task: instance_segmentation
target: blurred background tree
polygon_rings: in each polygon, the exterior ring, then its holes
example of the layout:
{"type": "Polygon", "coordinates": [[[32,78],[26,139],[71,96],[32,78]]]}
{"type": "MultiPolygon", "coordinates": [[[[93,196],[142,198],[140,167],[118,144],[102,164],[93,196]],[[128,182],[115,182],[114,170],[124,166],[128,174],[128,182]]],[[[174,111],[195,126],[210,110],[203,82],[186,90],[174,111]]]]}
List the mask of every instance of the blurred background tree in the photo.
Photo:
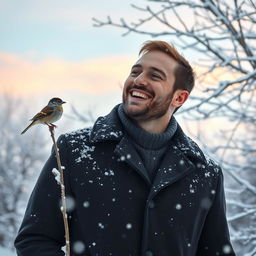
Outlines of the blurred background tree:
{"type": "Polygon", "coordinates": [[[43,163],[46,159],[47,155],[46,144],[46,138],[40,129],[31,130],[31,136],[20,136],[20,133],[28,123],[26,104],[19,99],[7,94],[0,94],[0,106],[1,108],[0,123],[1,128],[0,133],[0,201],[0,246],[7,248],[13,249],[13,240],[16,235],[22,219],[29,195],[30,195],[33,185],[39,174],[43,163]]]}
{"type": "Polygon", "coordinates": [[[190,98],[190,103],[177,112],[183,116],[198,125],[197,135],[193,129],[194,135],[203,145],[207,153],[221,164],[226,178],[226,189],[228,212],[228,217],[232,239],[238,255],[245,256],[251,256],[256,255],[256,143],[256,102],[255,98],[256,88],[255,80],[256,76],[256,3],[252,0],[189,0],[185,1],[179,0],[175,1],[165,0],[147,0],[145,6],[131,5],[139,19],[130,21],[128,16],[115,21],[109,16],[104,20],[104,18],[93,18],[95,27],[114,26],[124,31],[123,36],[135,33],[156,39],[171,41],[180,50],[193,56],[192,62],[197,74],[197,85],[190,98]]]}

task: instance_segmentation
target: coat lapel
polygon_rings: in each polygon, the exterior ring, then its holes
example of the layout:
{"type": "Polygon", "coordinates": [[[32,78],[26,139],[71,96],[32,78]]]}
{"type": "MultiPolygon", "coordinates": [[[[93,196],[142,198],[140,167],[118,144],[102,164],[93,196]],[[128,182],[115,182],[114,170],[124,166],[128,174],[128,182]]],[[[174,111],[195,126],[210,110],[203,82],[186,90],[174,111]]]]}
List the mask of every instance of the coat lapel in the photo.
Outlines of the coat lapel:
{"type": "Polygon", "coordinates": [[[194,170],[195,170],[195,166],[194,165],[183,153],[175,144],[171,143],[171,144],[166,153],[160,166],[156,172],[152,187],[151,186],[150,199],[151,199],[161,190],[167,186],[168,186],[176,182],[181,179],[189,173],[194,170]]]}
{"type": "Polygon", "coordinates": [[[119,155],[119,159],[122,161],[125,161],[129,165],[149,184],[151,184],[150,177],[149,179],[148,173],[143,164],[137,152],[134,148],[134,147],[130,141],[125,135],[120,142],[116,147],[115,152],[116,153],[119,155]]]}

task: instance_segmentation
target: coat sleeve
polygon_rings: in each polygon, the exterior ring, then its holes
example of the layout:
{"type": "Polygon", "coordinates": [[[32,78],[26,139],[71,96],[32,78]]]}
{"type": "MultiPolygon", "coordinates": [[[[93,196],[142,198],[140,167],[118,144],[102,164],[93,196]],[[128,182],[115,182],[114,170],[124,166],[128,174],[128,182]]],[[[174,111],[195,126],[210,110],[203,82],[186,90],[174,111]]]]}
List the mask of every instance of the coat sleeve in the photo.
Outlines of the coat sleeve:
{"type": "MultiPolygon", "coordinates": [[[[30,197],[21,227],[14,243],[17,251],[17,256],[48,256],[53,255],[58,256],[62,256],[65,254],[60,248],[65,245],[65,238],[62,214],[60,210],[60,186],[58,185],[52,172],[53,167],[57,169],[57,162],[53,149],[51,155],[44,166],[30,197]]],[[[65,167],[64,172],[65,189],[68,194],[69,187],[67,183],[68,179],[67,153],[67,148],[64,135],[59,137],[58,142],[57,141],[61,160],[61,165],[65,167]]]]}
{"type": "Polygon", "coordinates": [[[198,249],[197,256],[217,256],[215,255],[224,256],[235,256],[235,254],[231,244],[230,239],[227,220],[226,215],[226,207],[224,190],[223,179],[223,174],[220,168],[219,170],[218,175],[217,187],[216,187],[214,200],[206,218],[202,232],[200,237],[198,249]]]}

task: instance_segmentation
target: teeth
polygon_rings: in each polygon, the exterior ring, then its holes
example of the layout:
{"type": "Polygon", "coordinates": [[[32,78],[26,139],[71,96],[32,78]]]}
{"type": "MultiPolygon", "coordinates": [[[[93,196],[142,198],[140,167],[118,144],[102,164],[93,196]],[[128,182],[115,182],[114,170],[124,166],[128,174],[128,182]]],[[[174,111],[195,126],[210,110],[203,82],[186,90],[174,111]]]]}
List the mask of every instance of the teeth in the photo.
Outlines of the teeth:
{"type": "Polygon", "coordinates": [[[147,95],[146,95],[142,93],[137,91],[133,91],[132,94],[132,96],[139,97],[144,99],[148,99],[147,95]]]}

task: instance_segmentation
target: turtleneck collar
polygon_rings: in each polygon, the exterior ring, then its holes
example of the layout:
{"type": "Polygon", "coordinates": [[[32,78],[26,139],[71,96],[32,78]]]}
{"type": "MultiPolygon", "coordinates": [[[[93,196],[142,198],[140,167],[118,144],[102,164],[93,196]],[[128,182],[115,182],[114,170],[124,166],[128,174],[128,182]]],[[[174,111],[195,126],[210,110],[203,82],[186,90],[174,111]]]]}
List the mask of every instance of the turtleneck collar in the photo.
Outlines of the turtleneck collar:
{"type": "Polygon", "coordinates": [[[128,134],[134,141],[136,143],[142,147],[148,149],[159,149],[165,146],[172,137],[176,131],[177,127],[177,123],[175,118],[172,115],[172,117],[167,128],[165,132],[158,134],[148,132],[136,125],[125,113],[123,108],[123,104],[119,104],[121,105],[118,108],[118,115],[123,126],[128,134]]]}

